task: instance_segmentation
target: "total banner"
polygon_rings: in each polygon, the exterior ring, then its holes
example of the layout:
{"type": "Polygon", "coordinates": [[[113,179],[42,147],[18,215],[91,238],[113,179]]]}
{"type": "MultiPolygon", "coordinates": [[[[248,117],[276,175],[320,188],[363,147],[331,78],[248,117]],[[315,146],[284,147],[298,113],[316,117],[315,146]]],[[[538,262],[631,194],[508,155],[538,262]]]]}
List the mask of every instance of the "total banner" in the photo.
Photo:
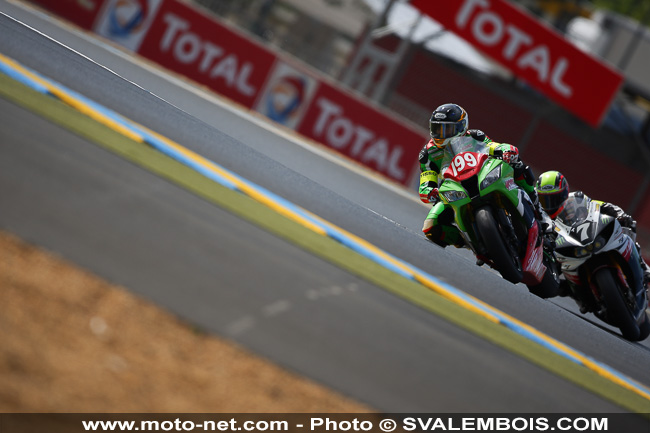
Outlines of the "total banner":
{"type": "Polygon", "coordinates": [[[93,6],[93,15],[80,15],[79,2],[66,0],[60,4],[75,5],[69,10],[60,9],[45,1],[53,12],[66,17],[73,13],[75,22],[122,46],[247,108],[256,110],[272,120],[290,128],[372,169],[401,184],[409,185],[417,168],[417,155],[425,142],[424,127],[420,131],[375,106],[370,102],[338,86],[296,60],[275,52],[261,43],[191,5],[178,0],[86,0],[84,4],[93,6]]]}
{"type": "Polygon", "coordinates": [[[171,70],[208,87],[220,94],[232,99],[248,108],[252,108],[257,97],[275,60],[275,55],[258,44],[184,3],[178,1],[166,0],[162,4],[155,20],[139,48],[139,54],[171,70]]]}
{"type": "Polygon", "coordinates": [[[580,50],[560,34],[517,6],[505,0],[466,0],[442,3],[429,0],[412,0],[411,5],[428,15],[490,57],[510,70],[513,74],[594,127],[600,124],[623,81],[623,76],[611,66],[580,50]]]}
{"type": "Polygon", "coordinates": [[[324,144],[402,184],[408,184],[417,166],[417,154],[426,141],[425,136],[407,127],[387,114],[378,110],[347,93],[322,81],[303,119],[297,130],[302,134],[324,144]]]}

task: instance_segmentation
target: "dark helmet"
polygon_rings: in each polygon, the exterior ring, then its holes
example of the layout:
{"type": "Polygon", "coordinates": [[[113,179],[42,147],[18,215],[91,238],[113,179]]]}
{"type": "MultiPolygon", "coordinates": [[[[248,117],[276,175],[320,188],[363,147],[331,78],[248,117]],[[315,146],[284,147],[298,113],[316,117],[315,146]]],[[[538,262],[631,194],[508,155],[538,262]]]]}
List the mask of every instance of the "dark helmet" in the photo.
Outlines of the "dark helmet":
{"type": "Polygon", "coordinates": [[[440,106],[433,111],[429,121],[430,131],[430,135],[437,147],[442,149],[446,146],[451,138],[464,135],[468,129],[468,114],[463,108],[456,104],[448,103],[440,106]]]}
{"type": "Polygon", "coordinates": [[[551,218],[555,218],[562,210],[569,195],[569,185],[566,177],[557,171],[547,171],[540,175],[535,186],[539,199],[540,204],[542,207],[551,218]]]}

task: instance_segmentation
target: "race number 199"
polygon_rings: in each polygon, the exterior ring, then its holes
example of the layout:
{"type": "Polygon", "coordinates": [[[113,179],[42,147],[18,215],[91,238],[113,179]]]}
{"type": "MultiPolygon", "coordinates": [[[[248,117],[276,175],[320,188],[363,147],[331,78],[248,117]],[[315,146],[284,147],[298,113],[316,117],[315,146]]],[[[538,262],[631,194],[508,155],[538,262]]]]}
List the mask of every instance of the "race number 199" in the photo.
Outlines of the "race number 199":
{"type": "Polygon", "coordinates": [[[466,168],[476,167],[477,163],[476,158],[473,153],[463,153],[454,157],[451,164],[453,171],[455,177],[458,173],[462,173],[466,168]]]}

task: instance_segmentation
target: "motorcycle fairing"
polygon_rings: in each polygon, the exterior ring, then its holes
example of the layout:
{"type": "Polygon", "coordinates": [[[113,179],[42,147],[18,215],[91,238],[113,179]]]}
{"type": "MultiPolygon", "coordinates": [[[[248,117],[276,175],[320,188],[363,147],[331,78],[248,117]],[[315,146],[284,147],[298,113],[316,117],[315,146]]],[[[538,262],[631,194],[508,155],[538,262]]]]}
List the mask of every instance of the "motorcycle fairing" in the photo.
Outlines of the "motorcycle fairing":
{"type": "Polygon", "coordinates": [[[647,296],[643,284],[643,276],[640,266],[638,251],[632,238],[628,236],[615,218],[600,213],[601,206],[594,201],[588,204],[588,214],[581,218],[577,218],[570,226],[559,220],[557,226],[559,233],[556,243],[556,255],[561,265],[561,269],[567,279],[577,285],[588,284],[597,299],[600,299],[599,289],[591,279],[591,275],[595,275],[597,271],[603,268],[612,268],[616,270],[616,275],[622,286],[630,288],[636,303],[634,315],[638,322],[645,317],[644,312],[647,307],[647,296]],[[576,248],[584,248],[585,255],[576,257],[568,254],[576,248]],[[605,239],[605,243],[597,248],[593,245],[598,238],[605,239]],[[585,273],[588,268],[590,273],[585,273]]]}
{"type": "Polygon", "coordinates": [[[455,212],[455,224],[468,240],[470,230],[465,226],[466,221],[472,222],[473,218],[467,218],[470,209],[467,205],[478,198],[482,199],[493,193],[498,192],[497,197],[498,202],[503,196],[508,199],[521,215],[523,215],[523,205],[519,194],[521,189],[512,187],[514,171],[511,166],[498,159],[491,158],[486,154],[481,154],[474,152],[462,152],[455,157],[461,157],[465,160],[465,154],[471,153],[477,162],[477,167],[470,170],[464,170],[461,178],[459,169],[455,175],[451,165],[447,165],[443,175],[444,179],[439,189],[442,200],[447,204],[451,205],[455,212]],[[499,166],[501,171],[498,179],[482,188],[486,179],[499,166]],[[464,195],[464,198],[452,201],[447,200],[445,193],[453,190],[460,195],[464,195]],[[471,185],[477,191],[471,191],[463,185],[471,185]]]}
{"type": "Polygon", "coordinates": [[[508,164],[499,159],[490,157],[486,154],[469,151],[464,151],[457,154],[449,160],[443,172],[443,181],[439,189],[442,200],[454,209],[455,223],[464,238],[476,255],[480,253],[474,249],[476,244],[473,211],[483,204],[495,203],[508,214],[514,209],[524,220],[527,230],[524,256],[521,262],[524,284],[538,284],[542,279],[547,268],[543,263],[543,246],[539,239],[539,228],[532,211],[532,203],[524,191],[518,188],[514,180],[514,169],[508,164]],[[525,199],[531,204],[528,208],[524,205],[525,199]],[[462,197],[454,200],[449,200],[453,193],[453,198],[462,197]]]}
{"type": "Polygon", "coordinates": [[[543,254],[543,250],[541,241],[537,246],[539,230],[538,224],[535,223],[529,230],[527,244],[526,254],[522,262],[522,270],[524,274],[522,281],[525,284],[538,284],[542,279],[546,270],[546,267],[543,263],[541,255],[543,254]]]}

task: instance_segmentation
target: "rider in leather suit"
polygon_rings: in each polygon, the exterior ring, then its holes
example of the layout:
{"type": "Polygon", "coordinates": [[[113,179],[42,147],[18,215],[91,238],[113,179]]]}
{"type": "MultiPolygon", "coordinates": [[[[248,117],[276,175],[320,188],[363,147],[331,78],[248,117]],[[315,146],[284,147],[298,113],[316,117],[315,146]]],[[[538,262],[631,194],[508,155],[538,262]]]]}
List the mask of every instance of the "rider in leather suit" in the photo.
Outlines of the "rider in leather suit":
{"type": "MultiPolygon", "coordinates": [[[[547,171],[540,175],[535,187],[542,207],[547,213],[551,219],[555,219],[563,210],[567,201],[570,196],[580,199],[584,199],[589,198],[581,191],[570,192],[568,182],[565,176],[561,173],[557,171],[547,171]]],[[[616,218],[623,227],[629,228],[636,234],[636,221],[620,207],[611,203],[595,200],[593,200],[600,204],[600,212],[606,215],[616,218]]],[[[561,278],[561,292],[564,294],[571,294],[576,300],[580,306],[580,310],[584,313],[590,310],[590,306],[585,304],[584,300],[579,297],[568,288],[565,280],[561,278]]],[[[637,241],[636,246],[639,253],[640,261],[644,276],[644,284],[647,288],[648,282],[650,282],[650,269],[644,260],[641,254],[641,247],[637,241]]]]}
{"type": "MultiPolygon", "coordinates": [[[[441,167],[444,159],[449,159],[449,151],[446,146],[459,137],[470,137],[489,146],[490,154],[503,160],[511,165],[515,171],[515,183],[528,194],[538,215],[533,216],[528,222],[531,227],[535,218],[544,219],[543,211],[540,207],[534,186],[535,180],[532,170],[519,159],[519,153],[517,148],[509,144],[493,142],[482,130],[468,130],[468,114],[463,108],[456,104],[449,103],[437,107],[431,116],[429,122],[431,140],[420,150],[419,159],[421,173],[420,176],[419,193],[421,201],[434,204],[424,222],[422,230],[427,238],[443,248],[450,245],[460,248],[465,246],[465,242],[459,231],[452,223],[454,219],[454,214],[451,208],[439,199],[438,192],[438,187],[442,180],[441,167]]],[[[542,226],[544,232],[552,223],[547,220],[542,226]]]]}

